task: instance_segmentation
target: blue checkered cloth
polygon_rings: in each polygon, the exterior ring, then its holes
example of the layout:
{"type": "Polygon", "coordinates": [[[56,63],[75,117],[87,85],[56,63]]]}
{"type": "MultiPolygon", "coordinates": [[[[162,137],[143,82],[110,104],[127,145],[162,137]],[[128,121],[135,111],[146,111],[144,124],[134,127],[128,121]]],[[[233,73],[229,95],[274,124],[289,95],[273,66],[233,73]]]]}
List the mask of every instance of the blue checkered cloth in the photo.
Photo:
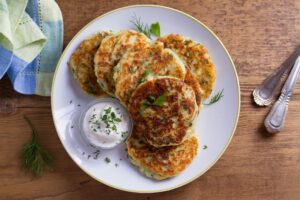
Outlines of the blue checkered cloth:
{"type": "Polygon", "coordinates": [[[0,28],[0,79],[7,72],[15,90],[20,93],[25,94],[35,94],[45,96],[50,96],[51,92],[51,87],[54,71],[58,60],[62,51],[63,39],[63,23],[61,11],[54,0],[0,0],[0,25],[5,23],[5,16],[14,12],[20,13],[22,10],[21,2],[25,5],[23,12],[23,14],[17,22],[14,28],[12,24],[13,19],[17,19],[16,14],[9,19],[11,27],[6,33],[2,33],[0,28]],[[4,17],[1,17],[1,11],[4,17]],[[15,5],[9,5],[15,3],[15,5]]]}

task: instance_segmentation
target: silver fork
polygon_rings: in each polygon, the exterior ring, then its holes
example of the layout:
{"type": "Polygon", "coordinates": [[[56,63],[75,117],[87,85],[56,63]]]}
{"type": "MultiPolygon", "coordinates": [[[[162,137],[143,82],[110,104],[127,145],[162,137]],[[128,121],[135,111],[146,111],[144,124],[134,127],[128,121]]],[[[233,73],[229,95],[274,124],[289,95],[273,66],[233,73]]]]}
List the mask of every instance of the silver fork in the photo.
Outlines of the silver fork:
{"type": "Polygon", "coordinates": [[[288,106],[289,100],[292,94],[292,92],[296,84],[300,71],[300,56],[298,56],[287,79],[281,91],[281,94],[279,98],[272,108],[270,112],[265,120],[265,126],[270,133],[275,133],[279,132],[283,128],[286,115],[288,110],[288,106]]]}

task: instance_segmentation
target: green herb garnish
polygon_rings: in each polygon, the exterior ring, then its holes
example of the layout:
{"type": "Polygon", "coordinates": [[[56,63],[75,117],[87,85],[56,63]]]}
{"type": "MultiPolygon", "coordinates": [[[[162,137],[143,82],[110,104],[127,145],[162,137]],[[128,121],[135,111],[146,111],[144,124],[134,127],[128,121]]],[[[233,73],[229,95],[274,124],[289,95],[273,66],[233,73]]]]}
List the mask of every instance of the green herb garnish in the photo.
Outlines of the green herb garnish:
{"type": "Polygon", "coordinates": [[[152,24],[151,24],[150,28],[150,32],[154,35],[158,37],[160,37],[160,26],[159,22],[157,22],[152,24]]]}
{"type": "Polygon", "coordinates": [[[94,156],[95,161],[96,160],[100,154],[100,150],[95,150],[97,151],[93,152],[94,156]]]}
{"type": "Polygon", "coordinates": [[[147,97],[147,102],[146,103],[151,105],[152,104],[155,102],[156,98],[153,96],[151,95],[147,97]]]}
{"type": "Polygon", "coordinates": [[[222,89],[222,90],[218,92],[212,97],[208,103],[202,103],[205,105],[211,105],[217,102],[224,96],[223,93],[224,89],[222,89]]]}
{"type": "Polygon", "coordinates": [[[138,83],[143,83],[149,75],[150,73],[150,71],[149,70],[145,70],[143,73],[143,77],[139,79],[138,83]]]}
{"type": "Polygon", "coordinates": [[[138,31],[144,34],[149,38],[151,39],[151,34],[156,35],[154,36],[160,37],[160,26],[159,22],[154,23],[150,25],[150,29],[148,25],[149,24],[145,24],[141,22],[141,18],[138,18],[135,14],[130,22],[134,24],[134,25],[138,31]]]}
{"type": "Polygon", "coordinates": [[[124,138],[128,133],[128,131],[125,131],[121,133],[121,137],[124,138]]]}
{"type": "Polygon", "coordinates": [[[167,96],[166,92],[165,92],[157,98],[156,99],[153,104],[154,105],[159,106],[163,106],[163,105],[166,100],[166,96],[167,96]]]}
{"type": "Polygon", "coordinates": [[[117,122],[120,122],[123,121],[119,118],[118,118],[113,119],[117,122]]]}
{"type": "Polygon", "coordinates": [[[91,94],[95,94],[96,93],[94,87],[91,83],[89,83],[87,88],[87,92],[91,94]]]}
{"type": "Polygon", "coordinates": [[[138,82],[139,84],[145,82],[145,78],[143,77],[139,79],[138,82]]]}
{"type": "Polygon", "coordinates": [[[187,45],[193,41],[189,40],[186,40],[185,39],[184,44],[187,45]]]}
{"type": "Polygon", "coordinates": [[[158,106],[163,106],[163,105],[166,100],[167,94],[165,91],[163,94],[156,98],[155,97],[151,95],[147,97],[146,101],[143,102],[140,107],[139,112],[142,115],[145,110],[149,106],[153,105],[158,106]]]}
{"type": "MultiPolygon", "coordinates": [[[[105,123],[106,127],[106,128],[110,128],[114,131],[117,131],[117,127],[116,125],[122,121],[120,117],[119,119],[113,111],[112,113],[112,107],[108,107],[110,108],[104,109],[105,113],[102,117],[101,115],[101,120],[105,123]]],[[[109,132],[110,134],[110,130],[108,130],[109,132]]]]}
{"type": "Polygon", "coordinates": [[[105,109],[105,113],[108,114],[111,112],[112,107],[108,107],[110,108],[105,109]]]}
{"type": "Polygon", "coordinates": [[[151,33],[148,25],[141,22],[141,18],[139,18],[135,15],[134,15],[132,20],[130,22],[134,24],[134,25],[138,31],[144,34],[149,38],[151,39],[151,33]]]}
{"type": "Polygon", "coordinates": [[[204,145],[203,148],[203,150],[207,149],[207,145],[204,145]]]}
{"type": "Polygon", "coordinates": [[[143,76],[146,77],[150,74],[150,70],[146,70],[143,72],[143,76]]]}
{"type": "Polygon", "coordinates": [[[22,166],[26,171],[31,171],[34,175],[38,176],[42,175],[43,172],[45,168],[47,168],[52,171],[52,165],[53,157],[50,155],[48,151],[47,151],[38,144],[38,138],[37,131],[28,117],[24,115],[24,118],[27,122],[31,128],[32,132],[32,137],[24,146],[21,154],[22,166]]]}
{"type": "Polygon", "coordinates": [[[111,115],[112,119],[115,119],[116,117],[115,113],[113,112],[111,112],[111,115]]]}
{"type": "Polygon", "coordinates": [[[110,158],[106,157],[105,156],[105,161],[106,163],[110,163],[111,162],[110,158]]]}

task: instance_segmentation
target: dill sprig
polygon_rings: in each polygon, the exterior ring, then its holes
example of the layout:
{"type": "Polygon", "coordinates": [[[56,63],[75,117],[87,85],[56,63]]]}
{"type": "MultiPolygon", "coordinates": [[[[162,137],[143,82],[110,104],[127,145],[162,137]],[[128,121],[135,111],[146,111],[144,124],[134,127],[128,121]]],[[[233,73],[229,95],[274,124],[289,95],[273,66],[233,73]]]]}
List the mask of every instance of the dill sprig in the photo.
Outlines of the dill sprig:
{"type": "Polygon", "coordinates": [[[31,172],[36,176],[41,176],[45,168],[52,169],[52,162],[53,158],[49,153],[49,152],[42,148],[38,143],[38,138],[37,131],[33,125],[30,119],[25,115],[24,114],[24,118],[27,122],[31,128],[32,132],[32,136],[31,138],[24,146],[21,154],[22,166],[26,171],[30,171],[31,172]]]}
{"type": "Polygon", "coordinates": [[[222,89],[222,90],[218,92],[212,97],[208,103],[204,103],[204,105],[211,105],[217,102],[224,96],[223,93],[224,89],[222,89]]]}
{"type": "Polygon", "coordinates": [[[135,15],[131,18],[133,19],[129,22],[133,23],[136,28],[139,32],[144,33],[147,37],[151,39],[151,34],[150,29],[148,25],[141,22],[141,18],[139,16],[139,18],[135,15]]]}
{"type": "Polygon", "coordinates": [[[141,18],[140,17],[138,18],[134,13],[134,15],[130,21],[135,26],[138,31],[139,32],[145,34],[150,40],[151,38],[151,34],[152,34],[157,37],[160,37],[160,26],[159,22],[153,23],[150,25],[150,29],[148,25],[149,24],[145,24],[141,22],[141,18]]]}

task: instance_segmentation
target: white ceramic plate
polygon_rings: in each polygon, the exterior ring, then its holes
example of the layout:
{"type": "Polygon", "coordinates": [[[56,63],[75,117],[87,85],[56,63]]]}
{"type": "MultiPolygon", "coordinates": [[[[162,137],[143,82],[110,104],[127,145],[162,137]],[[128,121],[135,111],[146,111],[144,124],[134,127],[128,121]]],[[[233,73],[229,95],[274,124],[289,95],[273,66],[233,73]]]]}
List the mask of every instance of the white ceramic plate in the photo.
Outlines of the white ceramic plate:
{"type": "Polygon", "coordinates": [[[171,8],[154,5],[136,5],[115,10],[105,14],[97,18],[84,27],[72,40],[66,48],[59,61],[54,77],[52,91],[52,112],[57,133],[64,147],[70,156],[81,169],[94,178],[99,181],[114,188],[127,191],[149,193],[170,190],[184,185],[194,180],[207,171],[220,157],[224,152],[233,136],[238,119],[240,106],[240,92],[238,79],[235,67],[227,51],[224,46],[214,33],[198,20],[180,11],[171,8]],[[204,107],[196,121],[196,130],[200,138],[199,154],[188,168],[184,170],[181,174],[173,178],[162,181],[155,181],[145,177],[138,172],[128,161],[123,146],[117,149],[101,151],[97,159],[94,159],[96,149],[85,143],[80,136],[75,124],[72,121],[72,116],[84,106],[95,99],[86,95],[80,90],[79,85],[73,78],[67,63],[72,53],[81,42],[90,35],[98,31],[105,30],[110,30],[117,31],[125,29],[133,29],[134,27],[130,21],[134,15],[140,17],[143,22],[150,24],[159,21],[161,28],[161,35],[172,33],[179,33],[203,44],[206,46],[211,56],[216,69],[217,77],[213,93],[214,94],[224,88],[224,97],[217,103],[213,105],[204,107]],[[107,164],[104,160],[105,157],[109,157],[112,161],[107,164]],[[207,149],[202,149],[205,144],[207,149]]]}

